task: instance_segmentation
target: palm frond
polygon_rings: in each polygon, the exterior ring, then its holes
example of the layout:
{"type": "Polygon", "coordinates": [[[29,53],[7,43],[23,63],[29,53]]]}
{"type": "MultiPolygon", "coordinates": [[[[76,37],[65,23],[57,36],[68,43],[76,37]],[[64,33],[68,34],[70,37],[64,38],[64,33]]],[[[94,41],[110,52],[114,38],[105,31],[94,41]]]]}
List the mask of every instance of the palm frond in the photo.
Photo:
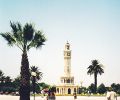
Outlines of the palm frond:
{"type": "Polygon", "coordinates": [[[87,74],[88,74],[92,75],[94,72],[94,67],[95,66],[91,65],[87,68],[88,70],[87,74]]]}
{"type": "Polygon", "coordinates": [[[0,76],[1,78],[4,74],[1,69],[0,71],[0,76]]]}
{"type": "Polygon", "coordinates": [[[12,35],[9,33],[2,33],[0,34],[8,43],[8,45],[13,46],[13,44],[17,43],[16,42],[12,35]]]}
{"type": "Polygon", "coordinates": [[[33,25],[31,24],[26,23],[26,24],[23,29],[23,33],[25,33],[23,35],[25,40],[27,41],[31,41],[32,40],[34,35],[34,30],[35,32],[33,25]]]}
{"type": "Polygon", "coordinates": [[[37,74],[37,78],[36,76],[37,80],[41,80],[42,78],[43,73],[42,72],[38,72],[37,74]]]}
{"type": "Polygon", "coordinates": [[[42,46],[43,44],[44,46],[44,41],[45,43],[46,39],[44,35],[41,31],[38,31],[35,36],[34,39],[34,40],[38,40],[34,42],[36,42],[36,48],[38,48],[42,46]]]}
{"type": "Polygon", "coordinates": [[[99,61],[98,63],[98,60],[92,60],[92,65],[94,66],[98,65],[99,61]]]}
{"type": "Polygon", "coordinates": [[[33,39],[31,42],[27,47],[28,51],[31,47],[35,47],[38,48],[42,46],[42,44],[43,46],[45,41],[46,41],[45,35],[44,37],[44,33],[43,35],[42,32],[38,31],[37,33],[36,31],[33,39]]]}
{"type": "Polygon", "coordinates": [[[101,65],[97,65],[96,71],[98,75],[99,74],[102,75],[100,74],[104,73],[104,71],[101,65]]]}
{"type": "Polygon", "coordinates": [[[18,29],[15,23],[10,21],[10,25],[12,29],[12,31],[15,35],[16,36],[18,29]]]}
{"type": "Polygon", "coordinates": [[[17,28],[18,26],[19,31],[22,31],[22,27],[20,23],[17,23],[17,28]]]}
{"type": "Polygon", "coordinates": [[[16,39],[19,38],[18,31],[21,31],[21,27],[20,23],[15,23],[10,21],[10,25],[12,29],[13,34],[16,39]]]}
{"type": "Polygon", "coordinates": [[[21,24],[17,22],[18,23],[11,22],[10,20],[10,26],[11,26],[14,38],[16,39],[18,44],[23,45],[22,43],[23,41],[23,35],[22,28],[21,24]]]}

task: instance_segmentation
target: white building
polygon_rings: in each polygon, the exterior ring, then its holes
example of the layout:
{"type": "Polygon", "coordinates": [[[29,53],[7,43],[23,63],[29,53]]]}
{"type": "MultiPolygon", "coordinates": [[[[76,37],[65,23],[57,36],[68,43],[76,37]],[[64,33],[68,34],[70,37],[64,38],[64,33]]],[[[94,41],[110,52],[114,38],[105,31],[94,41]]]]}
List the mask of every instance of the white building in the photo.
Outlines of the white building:
{"type": "Polygon", "coordinates": [[[65,44],[64,55],[64,74],[61,78],[60,76],[60,85],[56,86],[56,94],[61,94],[62,95],[69,94],[73,94],[74,92],[78,92],[79,86],[75,85],[74,82],[74,76],[71,76],[71,53],[70,44],[68,42],[65,44]]]}

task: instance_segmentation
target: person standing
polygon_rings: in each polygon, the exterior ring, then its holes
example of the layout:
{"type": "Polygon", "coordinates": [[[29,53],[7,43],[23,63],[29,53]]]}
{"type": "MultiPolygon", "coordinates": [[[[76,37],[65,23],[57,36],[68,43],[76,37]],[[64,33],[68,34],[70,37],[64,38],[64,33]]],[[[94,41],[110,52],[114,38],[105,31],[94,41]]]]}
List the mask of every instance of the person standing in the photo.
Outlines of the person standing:
{"type": "Polygon", "coordinates": [[[54,92],[50,91],[49,91],[46,99],[49,100],[56,100],[56,98],[54,92]]]}
{"type": "Polygon", "coordinates": [[[77,93],[75,91],[73,94],[74,98],[74,100],[77,99],[77,93]]]}
{"type": "Polygon", "coordinates": [[[110,90],[109,91],[108,89],[107,94],[106,96],[107,100],[110,100],[110,90]]]}
{"type": "Polygon", "coordinates": [[[107,97],[107,100],[117,100],[117,96],[116,91],[115,93],[112,89],[112,91],[108,90],[106,97],[107,97]]]}
{"type": "Polygon", "coordinates": [[[116,92],[112,91],[110,93],[110,100],[117,100],[117,96],[116,92]]]}

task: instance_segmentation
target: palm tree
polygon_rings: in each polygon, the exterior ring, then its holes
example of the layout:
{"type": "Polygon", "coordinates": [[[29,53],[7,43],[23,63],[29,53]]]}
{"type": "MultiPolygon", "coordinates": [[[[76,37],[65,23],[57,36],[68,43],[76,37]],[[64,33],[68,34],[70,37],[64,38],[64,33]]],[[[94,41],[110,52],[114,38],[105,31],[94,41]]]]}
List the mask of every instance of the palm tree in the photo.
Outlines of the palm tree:
{"type": "MultiPolygon", "coordinates": [[[[40,72],[37,66],[31,66],[30,73],[31,71],[31,79],[33,87],[33,92],[35,96],[35,92],[37,91],[36,87],[36,83],[37,81],[42,79],[42,72],[40,72]],[[33,74],[33,75],[32,76],[32,74],[33,74]],[[35,74],[35,75],[34,76],[34,74],[35,74]]],[[[40,87],[39,84],[37,84],[39,89],[40,91],[40,87]]]]}
{"type": "Polygon", "coordinates": [[[104,71],[102,67],[104,67],[100,64],[99,63],[97,60],[92,60],[92,65],[91,65],[86,69],[88,69],[87,74],[91,74],[90,75],[94,74],[94,80],[95,88],[95,92],[96,94],[97,86],[97,75],[100,74],[100,76],[103,72],[104,74],[104,71]]]}
{"type": "Polygon", "coordinates": [[[40,72],[37,66],[31,66],[30,72],[32,73],[33,72],[37,73],[36,74],[36,81],[43,79],[42,78],[42,72],[40,72]]]}
{"type": "Polygon", "coordinates": [[[13,46],[13,45],[17,46],[21,51],[22,49],[22,55],[21,66],[21,70],[20,75],[21,73],[20,90],[19,89],[20,96],[20,100],[30,100],[30,79],[29,64],[27,53],[28,52],[30,48],[35,47],[33,48],[38,48],[42,46],[46,40],[46,39],[43,33],[40,31],[35,30],[32,24],[28,23],[27,23],[22,27],[23,26],[19,23],[10,22],[10,27],[11,25],[12,30],[11,32],[1,33],[1,36],[7,41],[9,46],[13,46]]]}

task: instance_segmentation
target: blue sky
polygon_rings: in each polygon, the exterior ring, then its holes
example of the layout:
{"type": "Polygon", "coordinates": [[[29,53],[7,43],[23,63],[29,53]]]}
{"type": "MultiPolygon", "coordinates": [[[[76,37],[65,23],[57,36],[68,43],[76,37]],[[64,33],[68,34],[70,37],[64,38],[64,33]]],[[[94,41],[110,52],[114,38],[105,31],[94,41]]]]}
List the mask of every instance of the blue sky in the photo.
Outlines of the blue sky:
{"type": "MultiPolygon", "coordinates": [[[[42,31],[46,34],[47,40],[46,45],[41,48],[43,49],[37,50],[33,49],[28,53],[29,57],[30,65],[34,65],[38,66],[43,73],[43,77],[42,81],[44,81],[48,83],[55,84],[59,81],[59,77],[63,74],[64,63],[63,54],[64,46],[67,40],[71,44],[72,54],[72,60],[71,64],[73,74],[75,78],[77,84],[80,84],[80,81],[83,81],[83,85],[87,86],[93,82],[93,76],[89,76],[86,74],[87,70],[87,67],[91,64],[91,60],[97,59],[104,65],[104,69],[105,73],[101,76],[98,76],[98,84],[104,83],[105,85],[109,85],[114,82],[116,83],[120,83],[120,78],[119,80],[120,72],[119,74],[120,66],[119,60],[120,58],[120,18],[120,0],[34,0],[36,1],[30,0],[14,0],[10,1],[6,0],[0,0],[0,32],[7,32],[11,31],[10,26],[10,20],[15,22],[18,21],[23,25],[27,22],[33,23],[36,29],[42,31]]],[[[19,74],[21,57],[21,51],[16,48],[8,47],[4,39],[0,38],[0,67],[6,75],[11,75],[9,76],[15,77],[19,74]]]]}

